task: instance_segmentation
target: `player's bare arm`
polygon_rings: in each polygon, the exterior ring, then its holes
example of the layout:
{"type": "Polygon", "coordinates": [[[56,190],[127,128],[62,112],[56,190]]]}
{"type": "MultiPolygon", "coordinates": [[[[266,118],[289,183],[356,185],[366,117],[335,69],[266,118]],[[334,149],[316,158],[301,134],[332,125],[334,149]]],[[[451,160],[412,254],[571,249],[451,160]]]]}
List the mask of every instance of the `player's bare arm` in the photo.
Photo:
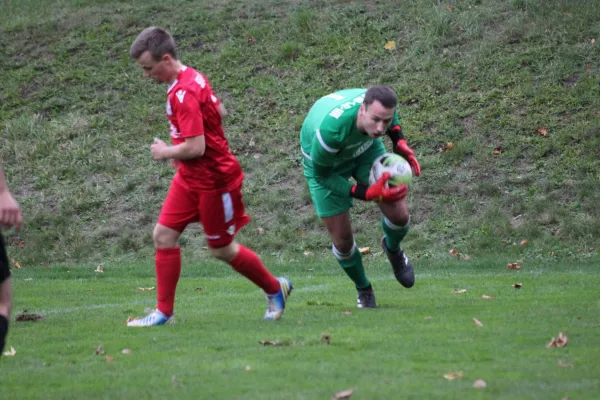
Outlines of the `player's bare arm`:
{"type": "Polygon", "coordinates": [[[204,135],[200,135],[189,138],[186,138],[184,142],[176,145],[170,146],[162,140],[155,138],[151,148],[152,155],[155,160],[164,160],[168,159],[183,160],[201,157],[204,153],[206,148],[206,144],[204,135]]]}
{"type": "Polygon", "coordinates": [[[218,107],[218,112],[220,116],[222,119],[226,117],[228,114],[228,113],[223,103],[220,103],[218,107]]]}
{"type": "Polygon", "coordinates": [[[6,184],[5,177],[1,163],[0,166],[0,227],[7,229],[14,227],[16,232],[20,229],[22,222],[22,217],[19,205],[12,196],[6,184]]]}

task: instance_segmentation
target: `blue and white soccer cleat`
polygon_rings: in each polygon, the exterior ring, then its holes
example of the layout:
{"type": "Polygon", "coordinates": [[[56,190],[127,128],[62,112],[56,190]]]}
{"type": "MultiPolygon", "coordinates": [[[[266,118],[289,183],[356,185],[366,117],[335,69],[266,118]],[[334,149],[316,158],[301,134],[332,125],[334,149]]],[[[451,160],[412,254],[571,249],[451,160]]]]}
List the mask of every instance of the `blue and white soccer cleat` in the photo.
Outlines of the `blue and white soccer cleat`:
{"type": "Polygon", "coordinates": [[[169,318],[160,311],[157,308],[145,317],[131,320],[132,321],[127,322],[127,326],[132,327],[145,327],[162,325],[168,322],[173,320],[173,314],[169,318]]]}
{"type": "Polygon", "coordinates": [[[280,284],[280,289],[278,293],[271,295],[266,294],[267,300],[267,308],[264,317],[265,320],[277,320],[281,318],[285,309],[286,301],[288,297],[291,293],[293,289],[292,283],[286,278],[277,278],[280,284]]]}

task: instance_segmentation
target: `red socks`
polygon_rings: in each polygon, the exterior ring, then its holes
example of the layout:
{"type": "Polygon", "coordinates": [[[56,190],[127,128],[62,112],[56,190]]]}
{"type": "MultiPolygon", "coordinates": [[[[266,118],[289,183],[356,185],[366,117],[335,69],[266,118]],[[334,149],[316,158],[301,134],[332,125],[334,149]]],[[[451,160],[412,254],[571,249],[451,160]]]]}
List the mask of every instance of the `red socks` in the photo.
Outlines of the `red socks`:
{"type": "Polygon", "coordinates": [[[256,253],[240,244],[239,247],[239,251],[235,258],[229,262],[233,269],[250,280],[256,285],[262,289],[268,294],[276,294],[280,289],[279,281],[268,271],[256,253]]]}
{"type": "Polygon", "coordinates": [[[155,263],[156,267],[157,291],[158,310],[169,318],[173,313],[176,288],[181,270],[181,262],[180,247],[175,248],[160,248],[156,249],[155,263]]]}

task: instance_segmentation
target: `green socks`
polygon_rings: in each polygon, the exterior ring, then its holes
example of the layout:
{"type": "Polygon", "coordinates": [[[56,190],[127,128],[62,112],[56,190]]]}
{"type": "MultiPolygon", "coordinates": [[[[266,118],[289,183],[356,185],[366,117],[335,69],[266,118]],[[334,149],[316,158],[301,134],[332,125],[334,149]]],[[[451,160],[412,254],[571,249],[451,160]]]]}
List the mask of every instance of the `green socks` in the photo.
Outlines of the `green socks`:
{"type": "Polygon", "coordinates": [[[393,224],[384,216],[382,219],[382,226],[385,236],[386,245],[388,250],[393,253],[399,251],[400,247],[400,243],[408,232],[409,230],[409,223],[402,227],[393,224]]]}
{"type": "Polygon", "coordinates": [[[357,289],[363,289],[369,286],[370,282],[366,277],[361,255],[355,243],[354,244],[349,254],[340,253],[335,246],[332,246],[332,250],[341,267],[353,282],[354,282],[357,289]]]}

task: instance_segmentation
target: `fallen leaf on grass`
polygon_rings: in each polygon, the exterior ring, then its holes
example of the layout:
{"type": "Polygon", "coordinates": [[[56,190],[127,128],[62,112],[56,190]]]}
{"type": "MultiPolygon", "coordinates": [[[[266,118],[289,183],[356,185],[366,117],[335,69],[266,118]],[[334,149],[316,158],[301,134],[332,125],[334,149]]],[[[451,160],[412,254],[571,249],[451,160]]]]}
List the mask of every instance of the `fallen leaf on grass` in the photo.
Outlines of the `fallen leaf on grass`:
{"type": "Polygon", "coordinates": [[[432,318],[432,316],[425,316],[424,319],[427,320],[431,320],[432,318]]]}
{"type": "Polygon", "coordinates": [[[563,347],[567,345],[568,339],[567,335],[562,333],[563,332],[559,332],[558,339],[557,337],[556,343],[556,347],[563,347]]]}
{"type": "Polygon", "coordinates": [[[521,283],[517,283],[512,286],[516,289],[520,289],[521,288],[523,284],[521,283]]]}
{"type": "Polygon", "coordinates": [[[585,64],[585,71],[589,73],[590,71],[591,73],[591,64],[585,64]]]}
{"type": "Polygon", "coordinates": [[[327,344],[328,345],[330,345],[332,337],[331,334],[326,333],[321,335],[321,340],[327,344]]]}
{"type": "Polygon", "coordinates": [[[249,39],[248,37],[248,44],[249,46],[254,45],[256,44],[256,40],[254,38],[250,37],[249,39]]]}
{"type": "Polygon", "coordinates": [[[495,147],[491,154],[494,155],[499,155],[503,153],[504,152],[504,148],[501,146],[495,147]]]}
{"type": "Polygon", "coordinates": [[[264,229],[262,227],[258,227],[257,230],[257,231],[260,235],[264,234],[264,229]]]}
{"type": "Polygon", "coordinates": [[[528,244],[528,240],[523,240],[520,242],[520,246],[526,246],[528,244]]]}
{"type": "Polygon", "coordinates": [[[467,289],[456,289],[452,292],[455,294],[461,294],[467,292],[467,289]]]}
{"type": "Polygon", "coordinates": [[[305,250],[304,253],[305,256],[308,256],[312,254],[313,253],[309,250],[305,250]]]}
{"type": "Polygon", "coordinates": [[[473,321],[476,326],[480,327],[484,326],[483,323],[481,323],[478,319],[474,318],[473,317],[473,321]]]}
{"type": "Polygon", "coordinates": [[[272,341],[266,340],[262,340],[258,342],[264,346],[288,346],[291,344],[288,342],[272,341]]]}
{"type": "Polygon", "coordinates": [[[176,378],[176,376],[172,376],[172,384],[178,386],[183,386],[183,383],[176,378]]]}
{"type": "Polygon", "coordinates": [[[392,40],[393,41],[387,41],[385,45],[384,44],[384,49],[388,50],[392,50],[396,49],[396,42],[392,40]]]}
{"type": "Polygon", "coordinates": [[[99,265],[98,265],[95,271],[96,272],[100,273],[104,273],[104,272],[103,268],[99,265]]]}
{"type": "Polygon", "coordinates": [[[18,269],[22,268],[22,267],[19,261],[12,259],[12,263],[14,267],[18,269]]]}
{"type": "Polygon", "coordinates": [[[452,142],[448,142],[442,147],[441,151],[447,151],[452,150],[455,146],[456,145],[452,142]]]}
{"type": "Polygon", "coordinates": [[[485,295],[480,296],[484,299],[488,299],[490,300],[494,298],[493,296],[489,296],[484,294],[485,295]]]}
{"type": "Polygon", "coordinates": [[[464,376],[464,372],[463,371],[459,371],[457,372],[453,372],[444,374],[443,377],[448,380],[453,380],[458,378],[462,378],[464,376]]]}
{"type": "Polygon", "coordinates": [[[567,368],[571,368],[574,366],[571,363],[565,362],[562,360],[558,360],[558,364],[560,367],[567,368]]]}
{"type": "Polygon", "coordinates": [[[596,43],[596,39],[592,38],[594,39],[591,39],[591,44],[595,44],[596,43]]]}
{"type": "Polygon", "coordinates": [[[517,264],[518,263],[511,263],[507,264],[507,269],[511,270],[516,269],[520,269],[524,268],[522,266],[517,264]]]}
{"type": "Polygon", "coordinates": [[[133,354],[132,353],[132,350],[128,349],[123,349],[122,352],[122,354],[129,355],[133,354]]]}
{"type": "Polygon", "coordinates": [[[473,385],[474,388],[485,388],[487,385],[487,383],[483,380],[476,380],[473,385]]]}
{"type": "Polygon", "coordinates": [[[95,355],[105,355],[105,352],[103,348],[102,349],[102,344],[100,344],[95,350],[95,355]]]}
{"type": "Polygon", "coordinates": [[[43,319],[45,318],[41,315],[37,314],[29,314],[24,313],[16,315],[15,320],[20,322],[25,321],[38,321],[43,319]]]}
{"type": "Polygon", "coordinates": [[[561,332],[560,331],[557,338],[553,337],[549,343],[547,343],[546,348],[554,347],[558,347],[561,348],[567,345],[568,341],[568,339],[567,335],[561,332]]]}
{"type": "Polygon", "coordinates": [[[342,315],[352,315],[352,312],[349,310],[347,310],[343,312],[342,311],[342,315]]]}
{"type": "Polygon", "coordinates": [[[138,287],[137,290],[140,291],[151,291],[155,289],[155,287],[144,288],[142,287],[138,287]]]}
{"type": "Polygon", "coordinates": [[[354,389],[349,389],[347,390],[346,390],[335,393],[333,397],[331,398],[334,400],[349,399],[354,392],[354,389]]]}
{"type": "Polygon", "coordinates": [[[539,136],[543,136],[544,137],[548,136],[548,130],[546,128],[542,127],[541,127],[539,128],[538,128],[536,132],[537,132],[539,136]]]}
{"type": "Polygon", "coordinates": [[[196,287],[195,290],[197,291],[201,291],[204,289],[201,287],[196,287]]]}
{"type": "Polygon", "coordinates": [[[16,350],[11,346],[9,351],[6,351],[2,354],[5,356],[15,356],[16,352],[16,350]]]}
{"type": "Polygon", "coordinates": [[[108,362],[112,362],[114,359],[114,357],[109,355],[106,356],[106,361],[108,362]]]}
{"type": "Polygon", "coordinates": [[[364,248],[359,248],[359,251],[361,255],[365,255],[370,253],[371,252],[371,248],[369,247],[362,247],[364,248]]]}
{"type": "Polygon", "coordinates": [[[449,254],[457,257],[457,258],[469,261],[473,258],[471,256],[462,254],[457,251],[454,249],[450,249],[449,252],[449,254]]]}

